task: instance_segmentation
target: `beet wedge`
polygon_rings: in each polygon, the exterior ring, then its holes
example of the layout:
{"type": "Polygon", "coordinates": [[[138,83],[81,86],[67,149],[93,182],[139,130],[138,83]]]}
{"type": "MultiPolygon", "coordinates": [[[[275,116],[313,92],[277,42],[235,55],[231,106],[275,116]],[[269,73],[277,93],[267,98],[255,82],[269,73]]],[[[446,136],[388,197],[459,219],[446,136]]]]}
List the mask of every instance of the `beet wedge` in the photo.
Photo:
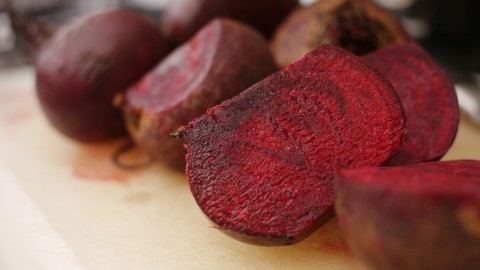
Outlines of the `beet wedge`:
{"type": "Polygon", "coordinates": [[[343,167],[377,166],[386,161],[401,147],[405,131],[404,114],[398,97],[390,85],[380,74],[363,64],[361,59],[342,49],[325,44],[297,62],[254,85],[237,96],[211,109],[207,113],[188,124],[182,132],[187,150],[187,173],[191,190],[196,201],[205,214],[224,232],[244,242],[262,245],[276,245],[293,244],[303,239],[333,216],[333,177],[336,170],[343,167]]]}
{"type": "Polygon", "coordinates": [[[458,161],[434,162],[415,164],[398,167],[385,167],[350,169],[340,170],[335,180],[336,212],[341,227],[354,254],[373,270],[448,270],[452,269],[473,270],[480,269],[480,161],[460,160],[458,161]]]}
{"type": "Polygon", "coordinates": [[[440,160],[452,145],[456,136],[459,124],[459,108],[455,90],[445,73],[440,69],[426,52],[418,46],[407,44],[401,44],[384,48],[364,56],[365,60],[372,65],[386,77],[400,96],[405,111],[407,123],[407,132],[405,144],[397,154],[389,161],[389,165],[399,165],[440,160]]]}
{"type": "Polygon", "coordinates": [[[180,141],[172,139],[170,134],[180,126],[186,124],[195,118],[205,113],[208,109],[237,94],[276,71],[275,61],[269,49],[267,41],[257,32],[249,27],[235,21],[227,19],[215,19],[199,31],[193,38],[173,52],[142,78],[140,82],[129,89],[125,96],[124,113],[129,132],[139,147],[151,156],[155,160],[170,167],[185,170],[185,149],[180,141]]]}

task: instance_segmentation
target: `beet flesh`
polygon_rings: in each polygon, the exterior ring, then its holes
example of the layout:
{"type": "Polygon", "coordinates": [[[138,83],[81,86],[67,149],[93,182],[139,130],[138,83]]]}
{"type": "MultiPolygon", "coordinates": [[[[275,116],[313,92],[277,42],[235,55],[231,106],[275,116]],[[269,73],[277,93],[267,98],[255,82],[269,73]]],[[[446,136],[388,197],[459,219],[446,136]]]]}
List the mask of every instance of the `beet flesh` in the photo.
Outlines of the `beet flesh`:
{"type": "Polygon", "coordinates": [[[413,42],[413,38],[409,35],[394,15],[378,6],[370,0],[322,0],[294,12],[283,22],[275,33],[272,40],[272,49],[279,66],[284,67],[298,59],[308,52],[323,44],[329,44],[341,47],[357,55],[361,55],[392,44],[408,42],[413,42]]]}
{"type": "Polygon", "coordinates": [[[185,157],[186,151],[181,141],[172,139],[170,134],[182,125],[205,113],[208,109],[235,95],[274,72],[276,68],[274,59],[269,49],[267,41],[256,31],[240,23],[227,19],[216,19],[206,26],[188,42],[176,50],[160,63],[138,83],[127,91],[124,109],[128,129],[132,137],[141,149],[160,162],[175,168],[185,169],[185,157]]]}
{"type": "Polygon", "coordinates": [[[166,42],[158,29],[148,21],[140,16],[127,11],[115,10],[80,18],[61,28],[43,45],[38,53],[36,64],[36,73],[37,93],[42,108],[52,125],[68,137],[84,142],[100,142],[126,135],[121,111],[112,104],[113,97],[118,93],[124,91],[157,63],[167,52],[166,42]]]}
{"type": "Polygon", "coordinates": [[[388,167],[349,169],[341,170],[335,180],[336,211],[340,225],[351,248],[355,255],[373,269],[384,270],[445,270],[456,269],[469,270],[480,269],[480,191],[480,161],[462,160],[461,161],[433,162],[407,165],[402,167],[388,167]]]}
{"type": "Polygon", "coordinates": [[[268,38],[284,17],[291,11],[300,5],[298,0],[195,0],[175,0],[166,10],[162,20],[162,24],[165,35],[176,45],[180,44],[192,37],[197,31],[214,18],[219,17],[228,17],[245,23],[255,28],[268,38]]]}
{"type": "Polygon", "coordinates": [[[333,214],[333,188],[332,181],[335,170],[342,167],[359,167],[369,165],[379,165],[387,160],[401,147],[405,130],[403,109],[398,97],[387,81],[379,74],[364,64],[359,58],[344,50],[325,44],[299,61],[259,82],[235,97],[211,109],[207,113],[188,124],[184,130],[187,152],[187,174],[194,198],[206,215],[224,232],[244,242],[265,245],[293,244],[301,240],[331,218],[333,214]]]}
{"type": "Polygon", "coordinates": [[[456,136],[459,123],[459,108],[456,93],[446,74],[438,67],[427,53],[417,46],[406,44],[401,44],[384,48],[366,55],[364,59],[382,73],[390,82],[399,95],[405,110],[407,125],[406,141],[401,150],[389,161],[389,165],[399,165],[438,160],[448,151],[456,136]]]}

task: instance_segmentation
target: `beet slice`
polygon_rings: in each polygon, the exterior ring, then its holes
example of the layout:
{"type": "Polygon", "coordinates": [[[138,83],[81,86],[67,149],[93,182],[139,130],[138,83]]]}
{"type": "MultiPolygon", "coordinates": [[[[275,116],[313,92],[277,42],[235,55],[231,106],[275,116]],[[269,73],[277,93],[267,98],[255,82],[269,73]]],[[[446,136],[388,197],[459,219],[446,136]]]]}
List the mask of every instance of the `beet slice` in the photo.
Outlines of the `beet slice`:
{"type": "Polygon", "coordinates": [[[356,54],[361,55],[392,44],[415,41],[406,31],[395,16],[369,0],[321,0],[311,5],[294,11],[280,26],[276,31],[272,40],[272,49],[279,66],[284,67],[298,59],[308,52],[323,44],[329,44],[341,47],[356,54]]]}
{"type": "Polygon", "coordinates": [[[459,123],[459,108],[455,90],[445,73],[441,70],[424,50],[417,46],[406,44],[400,44],[384,48],[364,56],[365,60],[381,72],[390,82],[399,95],[405,110],[407,125],[406,142],[400,151],[389,161],[389,165],[398,165],[438,160],[449,150],[456,136],[459,123]]]}
{"type": "Polygon", "coordinates": [[[405,130],[403,109],[398,97],[387,81],[379,74],[367,66],[357,57],[342,49],[327,45],[310,53],[306,57],[249,88],[237,96],[211,109],[204,115],[191,122],[183,132],[187,150],[187,174],[195,200],[208,217],[224,232],[242,241],[264,245],[292,244],[300,241],[333,216],[333,174],[338,168],[380,165],[391,157],[401,146],[405,130]]]}
{"type": "Polygon", "coordinates": [[[354,254],[373,269],[384,270],[447,270],[456,269],[471,270],[480,269],[480,161],[461,160],[460,161],[434,162],[408,165],[401,167],[390,167],[346,169],[340,171],[335,181],[336,211],[340,225],[354,254]]]}
{"type": "Polygon", "coordinates": [[[275,63],[267,42],[259,33],[249,27],[229,19],[216,19],[203,28],[198,34],[187,43],[170,54],[165,60],[160,63],[137,84],[127,91],[124,110],[129,132],[137,144],[155,160],[175,168],[185,169],[185,157],[186,151],[181,142],[170,137],[170,133],[224,100],[232,97],[274,72],[276,68],[275,63]]]}

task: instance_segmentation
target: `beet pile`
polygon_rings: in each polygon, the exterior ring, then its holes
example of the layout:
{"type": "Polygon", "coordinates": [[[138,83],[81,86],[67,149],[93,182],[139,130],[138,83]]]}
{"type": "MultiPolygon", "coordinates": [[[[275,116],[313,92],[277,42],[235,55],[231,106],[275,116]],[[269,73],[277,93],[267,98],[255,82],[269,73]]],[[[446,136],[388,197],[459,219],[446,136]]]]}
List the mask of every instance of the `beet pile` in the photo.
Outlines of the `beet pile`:
{"type": "Polygon", "coordinates": [[[393,15],[367,0],[322,0],[308,7],[298,8],[298,0],[250,1],[183,0],[174,2],[165,13],[160,28],[131,11],[117,10],[82,17],[55,31],[45,25],[15,11],[7,0],[6,5],[15,29],[23,33],[38,50],[36,61],[37,94],[44,113],[53,126],[68,137],[83,142],[103,142],[128,134],[135,143],[153,159],[171,168],[185,168],[192,193],[200,208],[218,229],[241,241],[263,245],[287,245],[299,242],[337,214],[347,239],[356,255],[374,269],[479,269],[480,241],[480,161],[439,161],[450,148],[456,136],[459,122],[459,111],[455,91],[447,76],[408,34],[393,15]],[[169,55],[166,48],[173,44],[178,45],[169,55]],[[286,67],[278,72],[276,64],[286,67]]]}

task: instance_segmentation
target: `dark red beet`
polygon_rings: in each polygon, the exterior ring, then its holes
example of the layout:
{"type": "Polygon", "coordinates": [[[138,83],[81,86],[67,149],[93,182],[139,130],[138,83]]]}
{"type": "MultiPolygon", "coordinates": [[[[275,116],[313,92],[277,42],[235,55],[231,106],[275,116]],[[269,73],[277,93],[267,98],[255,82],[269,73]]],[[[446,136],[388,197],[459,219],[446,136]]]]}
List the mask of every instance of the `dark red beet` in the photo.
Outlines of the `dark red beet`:
{"type": "Polygon", "coordinates": [[[112,139],[126,134],[123,122],[121,111],[112,105],[112,100],[115,94],[124,91],[157,63],[166,53],[166,44],[159,30],[152,24],[142,17],[126,11],[116,10],[78,19],[58,30],[52,38],[42,45],[37,57],[36,68],[37,93],[42,107],[47,117],[54,126],[64,134],[74,139],[85,142],[97,142],[112,139]]]}
{"type": "Polygon", "coordinates": [[[427,53],[417,46],[404,44],[387,47],[367,55],[363,58],[382,73],[390,82],[399,95],[405,110],[407,125],[406,142],[400,151],[388,163],[392,165],[399,165],[426,161],[439,160],[449,149],[455,138],[459,123],[459,109],[455,91],[447,76],[434,62],[427,53]]]}
{"type": "Polygon", "coordinates": [[[413,42],[413,38],[408,34],[393,14],[381,8],[370,0],[322,0],[293,12],[281,25],[275,33],[272,42],[272,49],[279,65],[283,67],[295,61],[308,52],[323,44],[329,44],[341,47],[356,54],[361,55],[392,44],[407,42],[413,42]]]}
{"type": "Polygon", "coordinates": [[[215,107],[188,125],[183,134],[186,141],[187,155],[187,173],[192,192],[198,204],[209,218],[223,231],[243,241],[265,245],[293,244],[301,240],[333,216],[333,188],[332,181],[335,170],[342,167],[356,167],[381,164],[390,158],[401,146],[405,130],[403,110],[398,97],[385,79],[379,74],[365,65],[359,58],[348,52],[332,46],[325,45],[309,53],[306,57],[249,88],[237,96],[215,107]]]}
{"type": "Polygon", "coordinates": [[[172,53],[137,84],[127,92],[124,108],[127,125],[131,135],[139,146],[152,157],[161,162],[174,167],[185,169],[185,156],[186,152],[180,140],[173,140],[169,134],[221,102],[236,95],[253,84],[261,80],[275,71],[275,63],[267,43],[263,37],[251,28],[228,19],[216,19],[206,26],[193,38],[187,43],[172,53]]]}
{"type": "Polygon", "coordinates": [[[211,20],[217,17],[229,17],[241,21],[250,25],[262,32],[268,37],[281,21],[290,11],[299,6],[298,0],[174,0],[167,9],[163,17],[162,25],[166,36],[176,44],[180,44],[194,35],[194,33],[211,20]]]}
{"type": "Polygon", "coordinates": [[[335,180],[336,210],[340,225],[354,254],[373,269],[384,270],[449,270],[453,269],[472,270],[480,269],[480,161],[462,161],[433,162],[397,167],[365,168],[341,170],[335,180]]]}

